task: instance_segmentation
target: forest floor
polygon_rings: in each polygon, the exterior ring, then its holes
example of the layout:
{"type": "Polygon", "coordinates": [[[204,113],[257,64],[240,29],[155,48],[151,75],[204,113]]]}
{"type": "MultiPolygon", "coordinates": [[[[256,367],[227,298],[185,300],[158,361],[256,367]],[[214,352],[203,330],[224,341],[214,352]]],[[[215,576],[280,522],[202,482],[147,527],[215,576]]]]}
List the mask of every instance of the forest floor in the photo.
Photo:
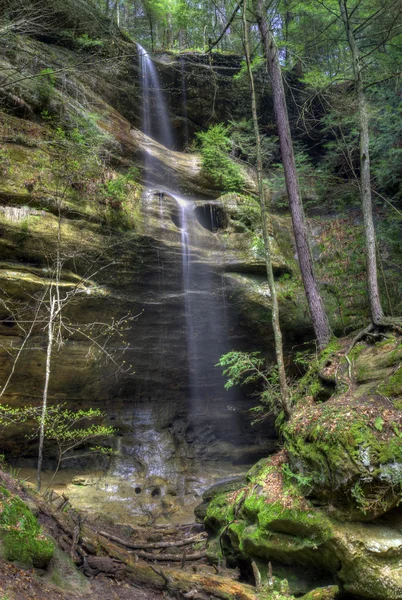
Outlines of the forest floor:
{"type": "Polygon", "coordinates": [[[88,581],[88,585],[83,586],[82,591],[63,591],[40,576],[32,569],[28,570],[21,568],[0,558],[0,600],[91,600],[95,598],[99,600],[158,600],[168,597],[162,592],[158,592],[123,583],[100,575],[88,581]]]}

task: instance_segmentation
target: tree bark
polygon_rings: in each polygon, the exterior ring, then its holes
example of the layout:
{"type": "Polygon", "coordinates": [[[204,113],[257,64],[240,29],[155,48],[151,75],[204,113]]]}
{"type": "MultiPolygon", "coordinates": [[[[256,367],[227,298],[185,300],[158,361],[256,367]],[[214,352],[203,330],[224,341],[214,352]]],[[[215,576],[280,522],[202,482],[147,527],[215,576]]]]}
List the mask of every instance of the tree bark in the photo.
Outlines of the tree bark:
{"type": "Polygon", "coordinates": [[[358,110],[360,141],[360,184],[363,218],[365,235],[367,282],[371,319],[374,325],[380,324],[384,315],[379,292],[377,270],[376,241],[372,205],[370,164],[369,143],[369,130],[368,109],[362,74],[362,69],[359,51],[350,21],[347,6],[347,0],[339,0],[339,5],[352,57],[355,87],[358,104],[358,110]]]}
{"type": "Polygon", "coordinates": [[[261,148],[261,142],[258,119],[255,87],[250,55],[249,33],[246,15],[247,11],[247,0],[243,7],[244,45],[250,87],[252,116],[254,129],[256,147],[257,163],[257,176],[258,190],[264,243],[267,277],[271,295],[272,305],[272,323],[274,332],[276,360],[277,364],[280,384],[282,408],[287,418],[289,418],[291,413],[289,394],[284,363],[282,335],[280,325],[279,308],[275,282],[273,271],[272,262],[271,246],[269,232],[269,219],[264,191],[262,153],[261,148]]]}
{"type": "Polygon", "coordinates": [[[37,471],[37,491],[39,492],[41,488],[41,475],[43,460],[43,451],[45,432],[45,422],[47,409],[48,393],[51,365],[51,357],[53,348],[54,332],[54,317],[56,300],[51,291],[50,293],[50,302],[48,328],[48,336],[46,360],[45,381],[43,393],[42,408],[39,433],[39,445],[37,471]]]}
{"type": "Polygon", "coordinates": [[[253,0],[253,9],[256,17],[268,70],[271,80],[274,108],[283,165],[297,251],[302,278],[313,326],[320,350],[327,345],[331,337],[331,331],[324,307],[322,299],[314,273],[311,253],[309,245],[307,228],[300,194],[286,102],[278,51],[264,11],[263,0],[253,0]]]}

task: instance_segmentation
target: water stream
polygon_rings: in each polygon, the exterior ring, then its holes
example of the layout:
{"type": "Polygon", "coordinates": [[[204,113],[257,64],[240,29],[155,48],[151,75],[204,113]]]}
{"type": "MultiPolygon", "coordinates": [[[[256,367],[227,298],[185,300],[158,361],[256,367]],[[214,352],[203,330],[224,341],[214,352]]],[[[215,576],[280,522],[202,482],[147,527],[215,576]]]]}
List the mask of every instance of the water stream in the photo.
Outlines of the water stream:
{"type": "Polygon", "coordinates": [[[153,61],[147,51],[139,44],[137,44],[139,50],[142,94],[142,124],[143,132],[149,137],[154,139],[162,144],[167,148],[172,149],[174,144],[174,139],[170,122],[169,114],[163,94],[158,72],[153,61]]]}
{"type": "MultiPolygon", "coordinates": [[[[211,202],[207,206],[201,202],[196,215],[196,208],[199,201],[178,195],[174,189],[174,181],[169,180],[169,189],[165,189],[148,178],[149,173],[145,172],[145,177],[151,186],[153,182],[157,191],[152,197],[159,196],[159,212],[162,228],[164,217],[163,201],[167,194],[177,202],[180,216],[178,226],[181,231],[182,280],[186,329],[187,356],[189,389],[189,408],[195,424],[197,415],[208,416],[208,407],[215,402],[217,396],[221,396],[224,382],[219,370],[215,366],[221,355],[230,350],[227,327],[228,322],[226,299],[222,297],[222,276],[212,273],[207,256],[200,258],[197,254],[200,250],[197,246],[197,230],[206,235],[214,236],[218,228],[216,208],[211,202]],[[207,234],[206,229],[212,232],[207,234]]],[[[143,133],[170,148],[174,146],[174,138],[169,118],[169,113],[162,89],[158,72],[148,53],[139,45],[142,87],[143,85],[143,133]]],[[[227,394],[228,409],[233,410],[237,393],[233,390],[227,394]]],[[[186,98],[186,89],[182,88],[182,103],[186,98]]],[[[211,249],[216,241],[211,239],[211,249]]]]}

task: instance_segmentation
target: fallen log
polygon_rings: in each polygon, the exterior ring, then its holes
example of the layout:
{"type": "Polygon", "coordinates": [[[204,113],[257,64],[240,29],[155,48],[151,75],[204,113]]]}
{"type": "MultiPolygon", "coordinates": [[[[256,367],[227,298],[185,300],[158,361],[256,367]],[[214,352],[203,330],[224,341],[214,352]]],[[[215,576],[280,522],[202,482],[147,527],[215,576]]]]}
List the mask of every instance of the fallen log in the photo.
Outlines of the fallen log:
{"type": "MultiPolygon", "coordinates": [[[[132,584],[159,590],[165,590],[179,597],[191,597],[197,594],[211,596],[220,600],[258,600],[255,588],[249,585],[240,583],[229,578],[217,575],[207,575],[196,573],[191,573],[181,570],[163,566],[156,569],[149,563],[143,560],[139,560],[139,556],[117,545],[98,533],[85,523],[81,529],[78,545],[83,551],[83,555],[88,552],[99,557],[114,559],[111,564],[123,564],[125,568],[119,567],[125,580],[132,584]]],[[[24,495],[29,497],[37,506],[40,511],[47,517],[46,523],[51,517],[57,526],[73,540],[75,522],[68,513],[61,513],[51,506],[40,496],[27,489],[24,495]]],[[[175,555],[176,560],[181,561],[182,555],[175,555]]],[[[91,567],[92,573],[96,573],[97,568],[91,567]]],[[[100,567],[94,561],[93,566],[100,567]]],[[[156,555],[151,555],[154,561],[156,555]]],[[[191,560],[189,555],[185,560],[191,560]]],[[[87,562],[92,560],[87,557],[87,562]]]]}
{"type": "Polygon", "coordinates": [[[201,534],[188,539],[179,541],[147,543],[139,544],[141,543],[133,543],[118,537],[114,535],[104,531],[97,531],[98,534],[127,548],[137,550],[160,549],[174,547],[180,547],[200,542],[204,539],[201,534]]]}
{"type": "MultiPolygon", "coordinates": [[[[146,560],[151,560],[171,562],[182,562],[184,556],[180,554],[157,554],[142,552],[136,552],[135,555],[146,560]]],[[[206,552],[198,552],[200,553],[187,554],[185,558],[185,562],[198,560],[202,559],[206,557],[206,552]]]]}

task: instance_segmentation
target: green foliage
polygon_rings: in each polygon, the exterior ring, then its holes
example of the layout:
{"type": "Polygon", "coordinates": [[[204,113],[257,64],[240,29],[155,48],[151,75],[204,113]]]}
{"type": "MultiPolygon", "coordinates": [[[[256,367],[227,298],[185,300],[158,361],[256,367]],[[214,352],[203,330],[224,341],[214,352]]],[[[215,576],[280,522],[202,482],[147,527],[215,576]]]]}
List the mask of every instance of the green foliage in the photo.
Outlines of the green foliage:
{"type": "MultiPolygon", "coordinates": [[[[49,406],[46,412],[44,421],[45,429],[45,439],[55,442],[58,449],[58,463],[74,458],[70,453],[77,448],[83,446],[96,439],[111,437],[117,432],[113,427],[101,424],[94,423],[94,421],[105,418],[106,414],[98,409],[88,409],[72,410],[63,405],[49,406]]],[[[0,425],[5,426],[22,423],[28,423],[34,429],[28,437],[34,440],[38,435],[42,417],[42,412],[40,407],[13,408],[7,405],[0,405],[0,425]]],[[[89,451],[105,455],[110,455],[112,449],[98,446],[89,449],[89,451]]]]}
{"type": "Polygon", "coordinates": [[[54,546],[52,542],[44,536],[41,528],[36,518],[22,500],[16,496],[12,496],[6,488],[0,486],[0,530],[4,548],[5,556],[8,560],[17,561],[24,564],[43,568],[53,556],[54,546]]]}
{"type": "MultiPolygon", "coordinates": [[[[325,184],[327,176],[321,169],[314,165],[305,148],[300,144],[295,144],[295,159],[300,191],[303,199],[303,203],[306,208],[314,207],[318,204],[317,200],[320,190],[325,184]]],[[[274,164],[275,169],[274,176],[271,183],[272,192],[282,192],[285,188],[285,178],[282,163],[274,164]]],[[[287,208],[288,204],[287,197],[283,196],[283,198],[276,200],[275,205],[278,208],[287,208]]]]}
{"type": "Polygon", "coordinates": [[[295,483],[301,487],[307,488],[311,485],[312,479],[310,476],[306,476],[301,473],[296,473],[292,471],[288,463],[282,463],[282,471],[285,482],[289,485],[295,483]]]}
{"type": "Polygon", "coordinates": [[[94,39],[90,37],[87,33],[85,33],[74,39],[76,45],[80,48],[81,48],[85,50],[89,49],[100,48],[104,46],[104,44],[103,40],[99,39],[94,39]]]}
{"type": "Polygon", "coordinates": [[[203,168],[207,174],[211,177],[215,184],[226,191],[239,191],[244,185],[244,180],[239,165],[232,160],[229,155],[232,150],[233,146],[232,142],[229,136],[230,128],[222,124],[218,124],[211,127],[206,131],[198,133],[197,137],[200,144],[200,149],[203,161],[203,168]]]}
{"type": "Polygon", "coordinates": [[[48,122],[51,127],[51,139],[49,144],[52,155],[52,171],[57,182],[64,186],[71,186],[75,189],[84,190],[87,185],[92,184],[93,180],[100,177],[103,172],[110,142],[110,137],[98,126],[99,116],[94,113],[87,113],[83,116],[76,116],[74,120],[60,121],[59,117],[50,114],[48,110],[43,110],[41,114],[43,119],[48,122]]]}
{"type": "Polygon", "coordinates": [[[259,404],[250,410],[255,416],[253,423],[259,422],[265,419],[269,414],[278,413],[281,408],[281,392],[278,371],[276,366],[267,367],[263,358],[260,352],[249,352],[232,351],[222,356],[216,366],[224,367],[223,373],[227,378],[225,385],[225,390],[237,385],[258,384],[260,390],[253,395],[258,397],[259,404]]]}
{"type": "Polygon", "coordinates": [[[260,380],[262,376],[261,374],[264,367],[264,360],[261,356],[261,352],[254,352],[250,353],[237,351],[233,351],[221,356],[216,366],[225,367],[223,370],[223,375],[227,376],[227,381],[225,384],[225,389],[229,389],[236,385],[244,385],[255,382],[260,380]]]}
{"type": "Polygon", "coordinates": [[[380,88],[372,90],[369,96],[371,103],[371,126],[373,134],[371,138],[371,150],[372,171],[377,185],[383,192],[391,195],[394,200],[402,200],[402,136],[401,132],[402,106],[400,95],[395,89],[380,88]]]}
{"type": "MultiPolygon", "coordinates": [[[[257,162],[255,136],[254,128],[252,120],[241,119],[229,122],[229,128],[230,136],[233,146],[233,156],[244,161],[255,167],[257,162]]],[[[279,158],[278,138],[275,136],[269,136],[261,133],[261,152],[264,169],[268,169],[272,165],[273,161],[279,158]]]]}
{"type": "Polygon", "coordinates": [[[265,259],[265,246],[262,234],[254,233],[252,238],[251,249],[252,252],[256,258],[265,259]]]}
{"type": "Polygon", "coordinates": [[[379,416],[375,419],[374,426],[380,433],[382,431],[384,423],[383,419],[379,416]]]}

